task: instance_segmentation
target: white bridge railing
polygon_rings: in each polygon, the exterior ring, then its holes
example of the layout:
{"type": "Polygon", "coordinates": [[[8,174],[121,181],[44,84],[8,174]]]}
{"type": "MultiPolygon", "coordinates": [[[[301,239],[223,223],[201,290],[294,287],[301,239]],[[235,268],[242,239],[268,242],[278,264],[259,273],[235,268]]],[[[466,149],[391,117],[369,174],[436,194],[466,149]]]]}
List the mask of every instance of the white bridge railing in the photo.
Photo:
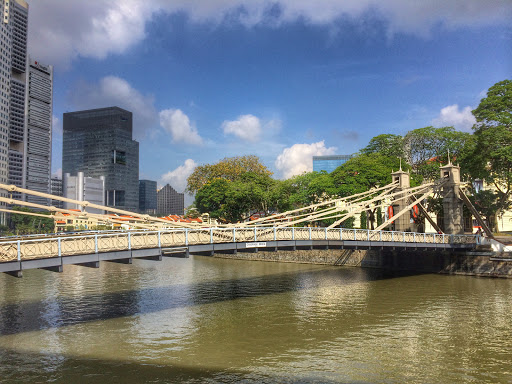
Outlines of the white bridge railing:
{"type": "Polygon", "coordinates": [[[222,243],[243,242],[262,242],[296,240],[330,240],[353,241],[386,242],[440,244],[475,244],[479,242],[479,236],[473,235],[454,235],[364,230],[359,229],[290,227],[271,228],[265,227],[257,228],[222,228],[178,229],[154,231],[139,231],[98,233],[94,234],[44,237],[0,242],[0,262],[19,261],[94,253],[142,249],[222,243]]]}

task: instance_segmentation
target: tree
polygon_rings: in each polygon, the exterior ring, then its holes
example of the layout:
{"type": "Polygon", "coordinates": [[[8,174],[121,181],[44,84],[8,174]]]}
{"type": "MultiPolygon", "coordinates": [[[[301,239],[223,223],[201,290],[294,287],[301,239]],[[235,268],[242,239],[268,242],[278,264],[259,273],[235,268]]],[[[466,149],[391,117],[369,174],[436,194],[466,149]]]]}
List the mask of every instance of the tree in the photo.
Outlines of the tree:
{"type": "Polygon", "coordinates": [[[391,157],[405,158],[404,145],[404,139],[401,135],[387,134],[382,134],[372,138],[367,146],[361,150],[361,154],[379,153],[385,156],[391,157]]]}
{"type": "Polygon", "coordinates": [[[478,107],[472,112],[477,122],[474,127],[475,137],[475,145],[473,154],[475,175],[484,180],[495,187],[498,217],[511,206],[512,182],[512,80],[504,80],[490,87],[486,97],[482,99],[478,107]]]}
{"type": "MultiPolygon", "coordinates": [[[[344,197],[367,191],[373,188],[381,187],[391,183],[392,179],[391,174],[393,170],[398,170],[400,166],[400,162],[399,158],[385,156],[378,152],[363,154],[358,155],[345,163],[332,172],[332,178],[337,190],[337,195],[344,197]]],[[[368,206],[367,214],[364,215],[365,220],[367,219],[370,229],[374,229],[376,220],[377,208],[368,206]]],[[[411,185],[413,186],[419,182],[416,178],[411,178],[411,185]]],[[[401,168],[407,171],[410,167],[407,164],[403,163],[401,168]]],[[[364,220],[361,225],[366,225],[364,220]]],[[[379,205],[377,201],[375,205],[379,205]]]]}
{"type": "Polygon", "coordinates": [[[462,156],[467,147],[466,144],[471,138],[471,134],[457,131],[452,127],[435,128],[430,126],[409,131],[404,138],[404,149],[407,161],[411,165],[414,172],[420,175],[424,178],[431,180],[439,178],[439,166],[448,162],[448,151],[452,162],[462,156]]]}
{"type": "Polygon", "coordinates": [[[220,178],[232,181],[238,180],[245,173],[250,172],[265,176],[271,176],[272,172],[267,167],[260,163],[259,157],[252,155],[225,158],[217,163],[203,165],[196,167],[191,175],[187,178],[187,192],[192,193],[196,193],[202,187],[210,181],[217,178],[220,178]]]}
{"type": "MultiPolygon", "coordinates": [[[[10,215],[10,226],[17,232],[23,234],[38,233],[49,232],[53,232],[54,228],[54,221],[51,217],[46,218],[42,217],[23,214],[16,214],[15,211],[34,213],[36,213],[36,211],[26,207],[14,206],[10,215]]],[[[41,212],[37,212],[37,214],[49,215],[49,213],[41,212]]]]}

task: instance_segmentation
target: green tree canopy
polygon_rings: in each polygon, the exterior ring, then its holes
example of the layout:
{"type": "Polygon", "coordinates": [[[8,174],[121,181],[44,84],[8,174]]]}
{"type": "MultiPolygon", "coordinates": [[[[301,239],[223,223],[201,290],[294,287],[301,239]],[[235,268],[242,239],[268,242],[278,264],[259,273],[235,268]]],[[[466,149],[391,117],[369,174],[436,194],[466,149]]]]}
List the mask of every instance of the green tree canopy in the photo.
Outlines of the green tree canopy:
{"type": "Polygon", "coordinates": [[[360,151],[364,154],[379,153],[388,157],[396,157],[403,158],[405,157],[404,144],[404,140],[402,136],[393,134],[382,134],[372,138],[367,146],[360,151]]]}
{"type": "Polygon", "coordinates": [[[197,166],[191,175],[187,178],[187,191],[190,193],[196,193],[203,186],[214,179],[221,178],[232,181],[238,180],[243,175],[249,172],[265,176],[271,176],[272,172],[267,167],[262,164],[257,156],[251,155],[225,158],[217,163],[197,166]]]}
{"type": "Polygon", "coordinates": [[[447,164],[449,151],[452,162],[463,156],[468,147],[467,144],[471,139],[471,134],[464,132],[457,131],[452,127],[435,128],[430,126],[409,131],[404,138],[404,148],[407,161],[412,167],[413,171],[427,179],[437,179],[439,176],[439,168],[440,164],[447,164]]]}
{"type": "Polygon", "coordinates": [[[504,80],[490,87],[486,97],[482,99],[478,107],[472,112],[477,122],[474,127],[475,137],[474,150],[472,156],[474,160],[473,165],[474,174],[478,177],[493,185],[496,189],[497,205],[498,214],[511,207],[512,181],[512,80],[504,80]]]}

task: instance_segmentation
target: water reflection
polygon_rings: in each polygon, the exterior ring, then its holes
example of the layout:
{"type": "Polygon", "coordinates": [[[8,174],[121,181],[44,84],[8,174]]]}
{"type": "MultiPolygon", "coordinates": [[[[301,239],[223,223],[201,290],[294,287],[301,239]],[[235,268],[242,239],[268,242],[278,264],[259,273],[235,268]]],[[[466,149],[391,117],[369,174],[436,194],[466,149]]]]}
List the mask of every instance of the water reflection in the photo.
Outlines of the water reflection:
{"type": "Polygon", "coordinates": [[[102,382],[113,377],[122,382],[314,382],[469,382],[474,381],[507,382],[511,374],[508,362],[512,356],[511,281],[430,275],[398,275],[376,270],[307,265],[236,261],[199,257],[190,259],[168,259],[160,263],[145,261],[133,265],[105,264],[98,270],[74,267],[61,274],[33,270],[20,280],[4,277],[0,278],[0,288],[7,293],[0,301],[0,375],[8,381],[39,381],[73,382],[84,376],[90,382],[102,382]]]}

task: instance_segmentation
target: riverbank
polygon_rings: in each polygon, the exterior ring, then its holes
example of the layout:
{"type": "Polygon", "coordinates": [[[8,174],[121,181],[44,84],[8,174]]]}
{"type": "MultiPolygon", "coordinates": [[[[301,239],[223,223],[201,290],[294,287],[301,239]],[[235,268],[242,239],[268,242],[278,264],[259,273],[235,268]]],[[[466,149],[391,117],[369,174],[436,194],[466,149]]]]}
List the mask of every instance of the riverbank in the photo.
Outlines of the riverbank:
{"type": "Polygon", "coordinates": [[[372,249],[368,250],[340,249],[298,249],[294,251],[283,250],[246,253],[239,252],[226,254],[216,253],[214,257],[221,258],[278,262],[313,264],[347,266],[369,268],[376,268],[400,271],[407,271],[446,274],[468,275],[472,276],[512,278],[512,255],[489,251],[486,247],[474,251],[456,252],[411,249],[403,250],[372,249]]]}

